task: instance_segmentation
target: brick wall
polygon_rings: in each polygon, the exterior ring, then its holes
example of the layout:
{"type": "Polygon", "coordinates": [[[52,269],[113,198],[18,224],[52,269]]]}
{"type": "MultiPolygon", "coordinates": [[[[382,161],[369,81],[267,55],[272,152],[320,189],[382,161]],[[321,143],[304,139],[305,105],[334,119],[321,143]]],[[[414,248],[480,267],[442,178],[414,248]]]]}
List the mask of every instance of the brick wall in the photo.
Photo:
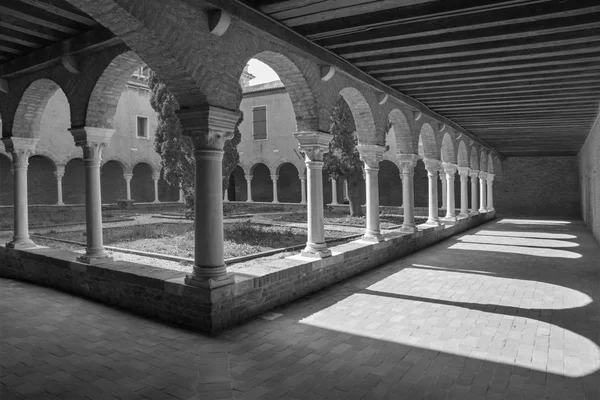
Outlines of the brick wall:
{"type": "Polygon", "coordinates": [[[82,159],[78,158],[68,162],[65,168],[65,173],[62,181],[63,195],[63,200],[65,204],[85,204],[85,176],[84,163],[82,159]]]}
{"type": "Polygon", "coordinates": [[[581,203],[582,215],[587,225],[592,231],[597,240],[600,242],[600,121],[596,119],[596,122],[592,129],[588,138],[578,156],[579,166],[579,173],[581,192],[581,203]]]}
{"type": "Polygon", "coordinates": [[[503,180],[494,182],[494,205],[499,215],[532,216],[574,218],[580,218],[580,199],[577,157],[509,157],[504,162],[503,180]]]}
{"type": "Polygon", "coordinates": [[[12,161],[7,155],[0,154],[0,205],[13,205],[13,176],[10,170],[11,169],[12,161]]]}
{"type": "Polygon", "coordinates": [[[33,156],[29,158],[28,174],[28,204],[55,204],[57,201],[57,188],[56,179],[54,175],[54,166],[52,161],[40,156],[33,156]]]}

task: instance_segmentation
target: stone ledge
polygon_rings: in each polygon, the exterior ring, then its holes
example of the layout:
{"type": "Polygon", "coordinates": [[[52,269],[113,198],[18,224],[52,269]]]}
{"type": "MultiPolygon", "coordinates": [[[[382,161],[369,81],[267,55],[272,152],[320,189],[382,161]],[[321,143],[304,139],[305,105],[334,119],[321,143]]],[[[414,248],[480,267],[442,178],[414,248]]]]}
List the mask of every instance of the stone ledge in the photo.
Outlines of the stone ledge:
{"type": "Polygon", "coordinates": [[[207,332],[216,332],[283,304],[367,270],[411,253],[495,218],[495,211],[459,220],[453,225],[430,226],[413,233],[405,233],[394,231],[384,234],[384,241],[375,243],[358,240],[332,247],[333,256],[323,259],[306,258],[299,255],[237,270],[234,264],[229,270],[235,275],[233,284],[210,290],[184,284],[185,273],[122,261],[113,262],[95,266],[76,262],[77,253],[45,247],[22,250],[8,249],[0,246],[0,276],[30,281],[54,287],[127,309],[133,312],[207,332]]]}

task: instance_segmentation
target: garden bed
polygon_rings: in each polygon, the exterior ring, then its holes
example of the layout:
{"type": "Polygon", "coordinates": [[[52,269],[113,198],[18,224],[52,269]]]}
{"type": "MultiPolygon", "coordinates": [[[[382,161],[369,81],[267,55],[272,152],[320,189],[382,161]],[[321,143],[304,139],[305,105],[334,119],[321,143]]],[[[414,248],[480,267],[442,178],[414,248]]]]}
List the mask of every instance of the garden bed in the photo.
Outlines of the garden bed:
{"type": "MultiPolygon", "coordinates": [[[[324,221],[325,225],[338,225],[358,227],[366,227],[366,217],[352,217],[344,210],[325,210],[324,215],[325,216],[324,221]]],[[[389,214],[383,214],[379,216],[381,230],[382,229],[395,229],[402,225],[403,221],[403,217],[401,215],[389,214]]],[[[271,219],[274,221],[295,222],[307,222],[307,216],[306,212],[294,212],[280,215],[271,219]]],[[[419,224],[423,222],[427,219],[415,218],[415,223],[419,224]]]]}

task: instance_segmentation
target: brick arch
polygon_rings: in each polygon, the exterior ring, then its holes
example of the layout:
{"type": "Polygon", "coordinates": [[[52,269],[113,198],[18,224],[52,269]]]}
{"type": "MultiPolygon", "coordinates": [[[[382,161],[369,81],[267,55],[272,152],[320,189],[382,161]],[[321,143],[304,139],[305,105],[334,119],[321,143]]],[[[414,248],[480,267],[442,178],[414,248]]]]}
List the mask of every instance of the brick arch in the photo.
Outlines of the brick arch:
{"type": "Polygon", "coordinates": [[[287,158],[281,158],[283,159],[279,159],[279,164],[276,168],[276,174],[279,174],[280,169],[286,164],[290,164],[294,166],[298,172],[301,170],[301,167],[296,164],[289,159],[287,158]]]}
{"type": "Polygon", "coordinates": [[[446,132],[443,136],[441,148],[441,158],[443,162],[455,164],[457,163],[457,158],[455,148],[455,143],[453,138],[450,133],[446,132]]]}
{"type": "Polygon", "coordinates": [[[483,172],[487,172],[487,156],[486,151],[482,149],[480,153],[479,162],[479,170],[483,172]]]}
{"type": "Polygon", "coordinates": [[[394,130],[397,148],[397,152],[400,154],[417,154],[418,149],[413,138],[412,130],[408,120],[404,113],[395,107],[388,115],[389,120],[394,130]]]}
{"type": "Polygon", "coordinates": [[[35,138],[39,138],[40,125],[43,113],[50,99],[57,91],[63,89],[55,81],[47,78],[43,78],[34,81],[29,84],[22,94],[15,112],[12,129],[12,136],[16,137],[35,138]]]}
{"type": "Polygon", "coordinates": [[[494,174],[494,167],[493,158],[491,154],[488,154],[487,161],[487,172],[490,173],[494,174]]]}
{"type": "Polygon", "coordinates": [[[479,170],[479,158],[478,151],[477,147],[473,146],[471,146],[470,157],[470,168],[474,170],[479,170]]]}
{"type": "Polygon", "coordinates": [[[296,129],[298,132],[319,130],[319,124],[318,109],[314,94],[305,76],[298,66],[289,58],[282,54],[272,51],[264,51],[255,55],[254,58],[266,64],[275,71],[284,85],[290,97],[294,110],[296,121],[296,129]]]}
{"type": "Polygon", "coordinates": [[[463,140],[459,140],[459,142],[457,154],[457,163],[459,167],[469,167],[469,161],[470,163],[469,155],[466,144],[463,140]]]}
{"type": "Polygon", "coordinates": [[[271,174],[272,167],[265,161],[264,160],[260,160],[253,163],[253,165],[249,168],[249,172],[250,174],[254,174],[254,170],[261,165],[263,165],[269,170],[269,174],[271,174]]]}
{"type": "Polygon", "coordinates": [[[101,167],[105,165],[110,162],[115,162],[119,164],[124,174],[132,173],[133,168],[131,164],[127,161],[125,161],[115,156],[113,156],[105,159],[103,158],[102,160],[101,167]]]}
{"type": "Polygon", "coordinates": [[[437,143],[434,131],[432,127],[429,123],[424,123],[421,127],[419,135],[419,142],[418,147],[419,155],[425,158],[439,160],[439,155],[437,143]]]}
{"type": "Polygon", "coordinates": [[[494,168],[495,180],[501,180],[503,176],[503,171],[502,162],[499,157],[494,157],[493,160],[494,168]]]}
{"type": "Polygon", "coordinates": [[[344,87],[339,93],[339,94],[349,106],[354,119],[358,141],[363,144],[368,144],[372,142],[372,137],[374,137],[376,133],[376,128],[374,118],[369,104],[361,92],[352,87],[344,87]]]}

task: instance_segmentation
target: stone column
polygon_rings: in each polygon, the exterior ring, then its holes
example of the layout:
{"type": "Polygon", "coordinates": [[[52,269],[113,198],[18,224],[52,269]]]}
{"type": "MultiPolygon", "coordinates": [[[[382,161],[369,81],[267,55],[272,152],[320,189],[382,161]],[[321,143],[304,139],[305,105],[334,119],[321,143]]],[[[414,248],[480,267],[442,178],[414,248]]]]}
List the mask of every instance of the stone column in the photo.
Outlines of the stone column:
{"type": "Polygon", "coordinates": [[[487,200],[486,183],[487,173],[482,171],[481,170],[479,174],[480,186],[480,205],[479,212],[486,212],[487,200]]]}
{"type": "Polygon", "coordinates": [[[471,210],[470,214],[474,215],[479,214],[478,209],[478,183],[479,171],[477,170],[472,170],[470,171],[471,183],[471,210]]]}
{"type": "Polygon", "coordinates": [[[444,219],[450,221],[456,221],[455,191],[455,175],[457,171],[457,167],[455,164],[447,163],[443,163],[443,169],[445,173],[445,179],[447,183],[446,197],[447,211],[444,219]]]}
{"type": "Polygon", "coordinates": [[[332,135],[322,132],[303,132],[293,134],[299,143],[299,148],[305,155],[305,161],[307,169],[308,202],[307,207],[308,233],[307,243],[305,249],[301,252],[302,256],[323,258],[331,256],[331,251],[326,247],[324,235],[323,189],[322,182],[323,154],[327,152],[332,135]]]}
{"type": "Polygon", "coordinates": [[[227,274],[224,257],[222,167],[223,149],[225,141],[233,136],[234,127],[239,118],[239,111],[232,111],[210,106],[200,109],[184,109],[178,111],[184,135],[190,137],[193,143],[196,164],[195,175],[195,260],[192,274],[186,276],[184,283],[210,289],[233,283],[233,276],[227,274]]]}
{"type": "Polygon", "coordinates": [[[425,167],[428,173],[429,203],[429,212],[428,219],[426,223],[432,225],[440,225],[439,216],[437,186],[437,177],[441,162],[439,160],[429,159],[424,159],[425,167]]]}
{"type": "Polygon", "coordinates": [[[360,157],[364,164],[366,193],[366,231],[363,238],[367,240],[377,242],[385,240],[380,232],[379,211],[379,189],[378,178],[379,164],[383,159],[383,154],[386,147],[375,145],[363,145],[359,144],[357,147],[360,157]]]}
{"type": "Polygon", "coordinates": [[[131,200],[131,182],[133,175],[134,174],[126,173],[122,175],[123,176],[126,182],[126,198],[127,200],[131,200]]]}
{"type": "Polygon", "coordinates": [[[103,244],[101,193],[100,169],[102,150],[108,145],[115,130],[109,129],[90,127],[84,127],[69,129],[74,138],[76,146],[81,147],[83,152],[85,171],[86,207],[86,253],[77,259],[79,262],[91,264],[109,261],[113,259],[107,256],[103,244]]]}
{"type": "Polygon", "coordinates": [[[417,230],[414,220],[414,172],[419,156],[414,154],[399,154],[398,156],[400,161],[402,180],[403,214],[404,212],[402,230],[406,232],[416,232],[417,230]]]}
{"type": "Polygon", "coordinates": [[[183,203],[184,201],[184,193],[183,189],[180,188],[179,191],[179,197],[178,201],[179,203],[183,203]]]}
{"type": "Polygon", "coordinates": [[[13,192],[13,217],[14,225],[13,240],[5,245],[8,248],[12,248],[19,249],[35,247],[35,243],[30,239],[28,229],[28,196],[27,177],[28,161],[29,157],[33,155],[36,146],[39,139],[13,137],[9,138],[2,138],[6,151],[12,154],[13,160],[12,164],[14,185],[13,192]]]}
{"type": "Polygon", "coordinates": [[[494,174],[488,173],[487,176],[487,207],[488,211],[492,211],[494,210],[493,197],[493,186],[494,174]]]}
{"type": "Polygon", "coordinates": [[[468,178],[470,170],[468,167],[458,167],[458,172],[460,176],[461,202],[460,204],[461,206],[459,218],[464,218],[468,217],[468,178]]]}
{"type": "Polygon", "coordinates": [[[448,206],[447,199],[448,186],[447,181],[447,174],[444,168],[441,168],[439,172],[439,178],[441,182],[442,186],[442,204],[441,209],[447,209],[448,206]]]}
{"type": "Polygon", "coordinates": [[[306,179],[304,175],[299,174],[299,178],[301,183],[301,204],[306,204],[306,179]]]}
{"type": "Polygon", "coordinates": [[[154,198],[153,203],[160,203],[159,198],[159,194],[158,185],[160,177],[160,173],[153,173],[152,177],[154,182],[154,198]]]}
{"type": "Polygon", "coordinates": [[[228,195],[228,189],[225,189],[224,191],[223,198],[223,202],[229,202],[228,195]]]}
{"type": "Polygon", "coordinates": [[[247,184],[247,198],[246,202],[250,202],[249,203],[253,202],[252,197],[252,189],[251,184],[253,176],[252,174],[246,174],[245,177],[247,184]]]}
{"type": "Polygon", "coordinates": [[[279,203],[278,198],[278,184],[277,186],[278,180],[278,174],[272,174],[271,176],[273,188],[273,198],[272,202],[275,203],[279,203]]]}
{"type": "Polygon", "coordinates": [[[337,197],[337,181],[335,178],[331,178],[332,197],[332,200],[331,205],[336,205],[338,204],[337,197]]]}
{"type": "Polygon", "coordinates": [[[56,168],[56,172],[55,170],[54,175],[57,181],[57,205],[64,205],[63,198],[62,183],[62,179],[64,175],[65,170],[64,166],[57,165],[56,168]]]}
{"type": "Polygon", "coordinates": [[[346,178],[344,178],[343,185],[343,200],[345,201],[349,201],[348,194],[349,193],[348,186],[348,182],[346,178]]]}

